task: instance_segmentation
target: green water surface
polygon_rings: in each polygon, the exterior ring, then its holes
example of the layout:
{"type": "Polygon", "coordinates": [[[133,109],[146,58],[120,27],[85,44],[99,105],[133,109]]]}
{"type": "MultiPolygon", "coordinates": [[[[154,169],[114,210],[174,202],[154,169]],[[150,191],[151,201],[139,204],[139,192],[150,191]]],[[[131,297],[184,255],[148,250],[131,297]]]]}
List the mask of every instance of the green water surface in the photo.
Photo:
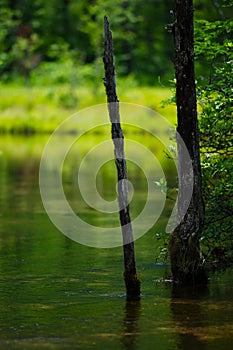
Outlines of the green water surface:
{"type": "MultiPolygon", "coordinates": [[[[123,270],[122,247],[108,249],[87,247],[71,240],[62,234],[50,221],[42,205],[38,182],[38,172],[41,153],[47,139],[35,137],[22,138],[5,136],[1,138],[0,147],[0,211],[1,215],[0,228],[0,349],[26,349],[83,349],[176,350],[181,349],[232,350],[233,332],[233,281],[232,270],[211,276],[208,288],[184,289],[176,289],[168,282],[160,282],[161,278],[170,274],[169,265],[160,263],[156,259],[160,248],[155,234],[164,228],[163,217],[153,229],[135,242],[138,273],[142,282],[142,296],[140,301],[126,301],[122,274],[123,270]]],[[[69,179],[71,163],[67,162],[64,172],[64,185],[67,196],[76,210],[93,224],[101,225],[105,219],[77,200],[72,189],[73,184],[69,179]]],[[[135,196],[131,215],[136,216],[145,202],[147,186],[142,173],[131,165],[131,179],[135,184],[135,196]]],[[[97,186],[108,200],[113,197],[111,187],[106,186],[116,180],[114,164],[110,162],[98,175],[97,186]]],[[[118,217],[113,215],[112,220],[114,225],[118,217]]],[[[108,225],[111,220],[106,218],[108,225]]]]}

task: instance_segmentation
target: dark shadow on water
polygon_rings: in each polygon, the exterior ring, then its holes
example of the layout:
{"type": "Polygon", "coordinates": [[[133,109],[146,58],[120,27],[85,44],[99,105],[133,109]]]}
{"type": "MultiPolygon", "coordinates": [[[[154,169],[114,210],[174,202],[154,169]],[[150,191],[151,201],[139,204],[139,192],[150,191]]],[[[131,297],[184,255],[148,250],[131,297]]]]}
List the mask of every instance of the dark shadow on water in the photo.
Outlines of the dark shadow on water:
{"type": "Polygon", "coordinates": [[[203,302],[209,295],[209,291],[208,286],[185,287],[179,286],[174,285],[172,291],[172,295],[170,307],[172,316],[174,322],[174,326],[175,332],[179,337],[178,348],[182,350],[202,350],[206,349],[206,345],[201,336],[203,335],[203,330],[206,325],[207,321],[204,315],[204,307],[203,302]]]}
{"type": "Polygon", "coordinates": [[[140,300],[130,300],[132,301],[127,300],[126,302],[124,315],[123,322],[123,336],[121,340],[121,341],[123,345],[126,350],[135,350],[136,348],[136,342],[138,334],[138,322],[140,317],[141,311],[141,305],[140,300]]]}

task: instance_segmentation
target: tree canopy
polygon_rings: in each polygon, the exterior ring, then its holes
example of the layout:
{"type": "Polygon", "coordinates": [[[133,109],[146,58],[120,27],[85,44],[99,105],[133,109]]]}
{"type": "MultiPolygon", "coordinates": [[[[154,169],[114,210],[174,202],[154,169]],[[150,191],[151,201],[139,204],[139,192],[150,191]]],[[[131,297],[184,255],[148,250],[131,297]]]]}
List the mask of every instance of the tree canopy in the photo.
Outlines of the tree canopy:
{"type": "MultiPolygon", "coordinates": [[[[164,28],[174,19],[172,14],[173,0],[150,0],[146,2],[142,0],[115,0],[93,0],[89,1],[83,0],[53,0],[49,1],[41,0],[0,0],[1,20],[1,35],[0,73],[3,79],[9,79],[14,74],[22,73],[26,76],[41,63],[59,61],[70,60],[79,66],[101,62],[101,58],[103,47],[103,15],[108,15],[111,22],[114,35],[116,60],[119,75],[134,75],[140,83],[155,84],[161,80],[165,82],[169,80],[173,73],[173,67],[172,63],[173,49],[172,35],[164,28]]],[[[221,16],[230,17],[230,9],[216,7],[216,2],[221,5],[224,1],[197,0],[194,2],[195,8],[195,18],[207,20],[222,20],[221,16]]],[[[206,71],[202,68],[202,73],[206,71]]]]}

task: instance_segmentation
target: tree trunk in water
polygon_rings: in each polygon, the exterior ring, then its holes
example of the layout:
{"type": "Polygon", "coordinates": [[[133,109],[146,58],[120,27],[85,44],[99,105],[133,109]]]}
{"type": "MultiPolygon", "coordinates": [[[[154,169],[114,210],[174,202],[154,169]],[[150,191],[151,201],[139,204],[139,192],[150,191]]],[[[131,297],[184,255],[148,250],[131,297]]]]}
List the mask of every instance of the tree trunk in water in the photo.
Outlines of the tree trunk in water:
{"type": "Polygon", "coordinates": [[[112,138],[114,146],[114,152],[118,178],[118,196],[119,212],[122,232],[123,240],[124,262],[124,277],[126,288],[127,298],[130,299],[140,298],[140,281],[137,276],[136,271],[134,248],[133,234],[129,210],[128,199],[127,171],[124,150],[124,138],[120,123],[119,102],[116,91],[116,81],[113,51],[113,46],[112,37],[107,17],[105,15],[104,19],[105,49],[103,58],[105,71],[105,75],[104,82],[106,90],[109,114],[112,127],[112,138]]]}
{"type": "Polygon", "coordinates": [[[179,142],[179,137],[177,137],[178,151],[178,169],[179,183],[178,206],[178,219],[182,217],[181,221],[171,234],[170,245],[170,250],[171,268],[174,281],[183,284],[187,284],[206,283],[207,279],[201,257],[199,240],[204,223],[204,205],[202,196],[200,156],[199,147],[199,135],[197,115],[195,78],[194,69],[194,41],[193,18],[193,5],[192,0],[175,0],[175,21],[172,26],[174,38],[175,48],[174,62],[176,78],[176,92],[177,114],[178,121],[177,132],[185,143],[179,142]],[[193,181],[193,191],[190,204],[188,210],[184,214],[183,209],[187,196],[187,190],[190,189],[190,181],[193,181]],[[184,155],[184,144],[190,155],[189,161],[184,155]]]}

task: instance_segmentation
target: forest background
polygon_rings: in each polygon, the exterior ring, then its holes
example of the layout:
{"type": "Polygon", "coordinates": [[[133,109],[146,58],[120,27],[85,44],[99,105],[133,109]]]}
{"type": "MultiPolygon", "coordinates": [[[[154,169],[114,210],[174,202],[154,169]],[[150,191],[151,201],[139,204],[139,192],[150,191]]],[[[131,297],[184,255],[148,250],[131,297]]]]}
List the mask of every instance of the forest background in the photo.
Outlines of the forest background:
{"type": "MultiPolygon", "coordinates": [[[[0,113],[0,132],[16,134],[51,133],[63,119],[79,109],[106,101],[103,85],[103,15],[108,15],[113,33],[117,73],[118,92],[121,101],[139,103],[161,112],[175,125],[175,111],[173,54],[174,50],[173,39],[169,26],[174,20],[172,10],[174,5],[172,0],[124,0],[50,0],[0,0],[0,86],[1,90],[0,113]],[[166,108],[162,109],[161,101],[166,100],[166,108]]],[[[195,50],[197,90],[201,139],[203,186],[206,208],[206,223],[202,238],[203,252],[211,267],[225,267],[233,261],[232,222],[233,212],[233,141],[232,137],[233,125],[232,119],[233,101],[233,40],[232,1],[195,0],[195,50]]],[[[161,238],[166,247],[169,238],[163,233],[161,238]]]]}

